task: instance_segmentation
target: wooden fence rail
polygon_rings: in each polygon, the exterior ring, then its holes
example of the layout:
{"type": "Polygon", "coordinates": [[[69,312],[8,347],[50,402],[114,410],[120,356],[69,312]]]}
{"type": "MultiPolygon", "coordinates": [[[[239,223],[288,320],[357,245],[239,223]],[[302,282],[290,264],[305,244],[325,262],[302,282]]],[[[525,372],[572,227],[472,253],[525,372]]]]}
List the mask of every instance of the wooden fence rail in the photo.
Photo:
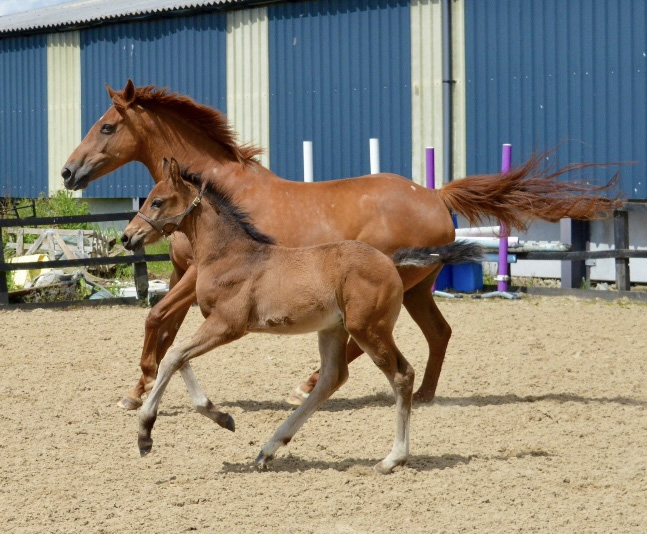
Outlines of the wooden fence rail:
{"type": "MultiPolygon", "coordinates": [[[[141,301],[147,299],[148,287],[147,262],[154,261],[169,261],[169,254],[145,254],[144,250],[137,251],[130,255],[122,256],[95,258],[86,258],[13,264],[5,262],[4,253],[4,245],[1,232],[0,233],[0,302],[0,306],[9,306],[9,299],[7,277],[7,273],[12,271],[48,268],[57,268],[122,264],[133,264],[137,299],[141,301]]],[[[137,213],[133,211],[108,214],[85,215],[77,216],[13,218],[14,219],[0,219],[0,230],[9,227],[44,226],[57,226],[65,224],[93,223],[97,222],[130,221],[137,213]]],[[[116,302],[123,303],[133,299],[116,299],[116,302]]],[[[105,304],[109,304],[114,299],[104,299],[105,304]]],[[[67,302],[58,305],[71,304],[67,302]]]]}

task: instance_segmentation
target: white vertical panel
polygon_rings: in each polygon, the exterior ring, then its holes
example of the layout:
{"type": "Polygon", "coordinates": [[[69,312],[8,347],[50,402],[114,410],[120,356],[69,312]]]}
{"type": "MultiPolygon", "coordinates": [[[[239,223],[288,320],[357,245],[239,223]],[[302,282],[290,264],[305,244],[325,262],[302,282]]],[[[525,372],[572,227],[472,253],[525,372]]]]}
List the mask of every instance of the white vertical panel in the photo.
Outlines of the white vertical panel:
{"type": "Polygon", "coordinates": [[[228,118],[239,135],[240,142],[251,143],[264,149],[265,153],[260,158],[260,162],[268,168],[270,163],[269,148],[269,76],[268,25],[267,8],[258,8],[232,11],[227,13],[227,110],[228,118]]]}
{"type": "Polygon", "coordinates": [[[467,172],[466,141],[466,115],[465,60],[465,25],[464,20],[465,0],[452,0],[452,62],[453,78],[456,82],[453,86],[453,173],[454,179],[465,177],[467,172]]]}
{"type": "Polygon", "coordinates": [[[48,113],[48,183],[50,195],[63,187],[63,181],[60,175],[61,170],[68,157],[81,141],[81,101],[80,42],[79,31],[47,34],[47,91],[48,113]]]}
{"type": "Polygon", "coordinates": [[[412,114],[412,175],[414,182],[425,185],[425,161],[424,148],[432,145],[435,149],[437,187],[444,175],[443,149],[442,64],[442,16],[440,0],[411,0],[411,62],[412,114]]]}

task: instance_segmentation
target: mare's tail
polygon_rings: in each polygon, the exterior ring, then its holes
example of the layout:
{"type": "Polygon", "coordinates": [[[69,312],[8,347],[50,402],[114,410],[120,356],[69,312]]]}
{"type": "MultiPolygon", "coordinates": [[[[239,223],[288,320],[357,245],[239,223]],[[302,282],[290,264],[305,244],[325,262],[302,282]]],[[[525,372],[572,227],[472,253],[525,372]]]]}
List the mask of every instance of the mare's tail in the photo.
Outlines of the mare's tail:
{"type": "Polygon", "coordinates": [[[483,256],[483,249],[477,244],[471,243],[467,241],[456,241],[447,245],[436,247],[412,248],[400,249],[393,254],[392,258],[396,266],[430,267],[441,263],[447,265],[481,261],[483,256]]]}
{"type": "Polygon", "coordinates": [[[534,218],[554,222],[566,217],[581,220],[599,219],[607,217],[611,211],[619,206],[620,202],[617,197],[609,198],[602,195],[616,186],[618,179],[618,173],[604,186],[595,187],[581,182],[559,181],[560,176],[570,172],[595,167],[605,167],[607,164],[571,164],[556,170],[550,168],[543,170],[538,167],[548,154],[534,154],[526,163],[506,173],[486,175],[477,175],[453,181],[439,189],[438,193],[448,208],[465,216],[473,226],[485,219],[494,217],[511,228],[526,230],[528,225],[534,218]]]}

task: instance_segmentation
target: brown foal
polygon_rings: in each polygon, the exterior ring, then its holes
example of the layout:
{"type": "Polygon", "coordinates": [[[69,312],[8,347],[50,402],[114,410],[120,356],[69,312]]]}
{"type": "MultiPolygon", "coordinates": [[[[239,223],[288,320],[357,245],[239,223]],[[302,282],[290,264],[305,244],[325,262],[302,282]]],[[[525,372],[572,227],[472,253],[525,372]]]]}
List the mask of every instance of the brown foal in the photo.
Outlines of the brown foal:
{"type": "MultiPolygon", "coordinates": [[[[238,205],[252,216],[259,229],[273,236],[282,246],[301,247],[348,239],[360,240],[389,255],[399,248],[438,246],[453,242],[455,233],[449,210],[463,214],[471,221],[493,216],[511,227],[521,227],[534,218],[555,221],[563,217],[587,219],[614,208],[615,202],[596,193],[607,188],[593,188],[559,180],[560,175],[581,166],[571,166],[552,172],[539,169],[543,159],[538,155],[506,174],[481,175],[455,181],[438,190],[428,190],[396,175],[386,174],[307,184],[289,181],[278,177],[253,159],[259,149],[238,145],[225,117],[216,110],[199,104],[187,97],[150,87],[135,88],[130,79],[122,92],[107,88],[113,104],[91,129],[69,158],[62,172],[67,189],[78,190],[130,161],[140,161],[147,167],[156,183],[164,179],[163,158],[169,156],[185,163],[205,179],[227,190],[238,205]],[[317,214],[311,225],[303,223],[317,214]]],[[[152,387],[159,363],[171,344],[190,306],[195,300],[196,272],[192,249],[185,235],[178,231],[172,236],[171,257],[174,267],[169,294],[152,309],[147,320],[141,362],[142,376],[135,387],[119,404],[128,410],[140,407],[142,394],[152,387]]],[[[425,336],[429,349],[427,365],[415,401],[430,401],[434,396],[451,330],[433,300],[431,289],[441,265],[398,267],[404,288],[404,305],[425,336]]],[[[350,362],[363,351],[351,338],[346,356],[350,362]]],[[[316,374],[300,387],[308,394],[316,382],[316,374]]]]}
{"type": "Polygon", "coordinates": [[[414,371],[395,345],[392,332],[402,304],[403,285],[394,263],[432,267],[444,262],[472,260],[481,253],[478,247],[453,244],[445,247],[401,250],[392,259],[367,244],[354,240],[301,248],[287,248],[273,245],[273,239],[258,231],[222,190],[197,175],[182,174],[174,158],[169,165],[169,178],[155,186],[138,214],[126,228],[121,240],[128,249],[141,248],[176,230],[182,231],[191,244],[197,276],[196,280],[197,300],[205,320],[196,333],[172,346],[161,363],[154,386],[139,414],[138,446],[143,456],[153,448],[151,434],[162,395],[173,373],[180,371],[197,411],[212,419],[224,428],[234,431],[234,418],[214,407],[193,375],[189,360],[250,333],[299,334],[318,331],[321,363],[320,378],[312,392],[276,431],[262,449],[256,461],[261,468],[271,461],[279,447],[287,444],[303,424],[348,377],[346,346],[349,336],[366,352],[389,380],[396,397],[396,432],[392,451],[374,467],[379,473],[390,473],[396,466],[406,464],[409,447],[409,428],[414,376],[414,371]]]}

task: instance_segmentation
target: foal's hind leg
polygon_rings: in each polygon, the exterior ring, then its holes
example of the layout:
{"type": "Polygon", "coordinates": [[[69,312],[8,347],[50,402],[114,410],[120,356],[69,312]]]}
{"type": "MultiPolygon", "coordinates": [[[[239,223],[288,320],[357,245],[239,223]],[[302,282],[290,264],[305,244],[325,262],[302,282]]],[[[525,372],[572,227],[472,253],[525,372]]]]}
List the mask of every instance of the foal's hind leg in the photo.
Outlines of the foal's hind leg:
{"type": "Polygon", "coordinates": [[[141,396],[153,387],[158,365],[175,338],[179,328],[195,298],[195,287],[197,272],[195,266],[190,266],[165,297],[151,309],[146,320],[144,344],[140,364],[142,374],[134,389],[130,392],[118,403],[119,407],[129,410],[135,410],[142,404],[141,396]]]}
{"type": "MultiPolygon", "coordinates": [[[[302,404],[304,400],[308,397],[310,393],[314,388],[320,376],[320,370],[318,369],[309,377],[307,381],[303,383],[299,386],[286,398],[286,402],[293,405],[298,406],[302,404]]],[[[351,363],[364,352],[357,344],[354,339],[350,338],[346,346],[346,353],[347,363],[351,363]]]]}
{"type": "Polygon", "coordinates": [[[348,369],[345,350],[348,334],[341,324],[333,328],[318,332],[321,363],[320,377],[313,391],[276,431],[272,437],[263,447],[256,460],[257,464],[262,468],[273,459],[278,448],[288,444],[294,435],[306,421],[348,378],[348,369]]]}
{"type": "Polygon", "coordinates": [[[436,273],[405,292],[403,303],[410,315],[421,329],[429,345],[429,355],[422,383],[418,390],[413,396],[414,402],[431,402],[434,398],[447,347],[453,330],[444,318],[433,299],[432,286],[436,277],[436,273]]]}
{"type": "Polygon", "coordinates": [[[386,458],[373,467],[378,473],[385,474],[391,473],[395,467],[406,464],[409,453],[409,428],[414,378],[414,370],[397,348],[390,331],[351,331],[351,335],[386,376],[394,391],[396,402],[396,431],[392,449],[386,458]]]}

